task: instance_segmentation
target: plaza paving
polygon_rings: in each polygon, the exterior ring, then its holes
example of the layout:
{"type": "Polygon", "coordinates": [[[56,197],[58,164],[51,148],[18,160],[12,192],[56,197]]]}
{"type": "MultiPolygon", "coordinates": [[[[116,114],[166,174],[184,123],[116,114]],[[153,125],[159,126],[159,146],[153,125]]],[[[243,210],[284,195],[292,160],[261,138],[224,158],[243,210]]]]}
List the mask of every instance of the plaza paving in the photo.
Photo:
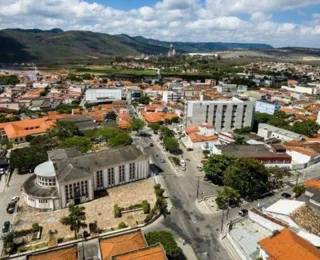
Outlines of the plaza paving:
{"type": "MultiPolygon", "coordinates": [[[[117,227],[120,222],[125,222],[128,226],[133,227],[144,221],[146,215],[141,211],[126,213],[125,212],[121,218],[114,218],[113,205],[117,204],[121,207],[126,208],[132,205],[140,203],[143,200],[148,200],[151,208],[155,205],[156,199],[153,186],[155,184],[153,179],[145,179],[147,180],[138,181],[133,183],[112,188],[108,190],[109,195],[80,205],[85,206],[86,215],[87,219],[86,223],[97,221],[98,227],[104,231],[107,231],[117,227]]],[[[36,241],[34,242],[48,241],[48,231],[50,230],[58,232],[57,237],[60,238],[72,237],[73,235],[68,226],[63,226],[60,222],[61,218],[68,215],[68,209],[65,209],[53,211],[39,211],[32,208],[25,204],[22,198],[19,203],[19,210],[14,221],[14,230],[29,229],[33,223],[38,222],[43,228],[41,240],[36,241]]]]}

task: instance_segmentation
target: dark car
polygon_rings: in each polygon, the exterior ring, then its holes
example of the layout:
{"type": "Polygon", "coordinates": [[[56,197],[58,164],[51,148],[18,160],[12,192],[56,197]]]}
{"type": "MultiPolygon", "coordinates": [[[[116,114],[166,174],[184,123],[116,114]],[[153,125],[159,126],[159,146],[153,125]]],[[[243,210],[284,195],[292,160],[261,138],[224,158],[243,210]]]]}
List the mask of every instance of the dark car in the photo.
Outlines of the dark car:
{"type": "Polygon", "coordinates": [[[281,196],[282,197],[286,199],[287,199],[291,198],[291,194],[284,192],[286,193],[282,193],[281,196]]]}
{"type": "Polygon", "coordinates": [[[152,143],[150,143],[150,147],[153,147],[155,145],[152,143]]]}
{"type": "Polygon", "coordinates": [[[15,210],[16,202],[11,202],[7,205],[6,209],[7,213],[12,214],[14,211],[15,210]]]}
{"type": "Polygon", "coordinates": [[[246,209],[241,209],[238,213],[240,216],[245,217],[247,214],[248,216],[248,210],[246,209]]]}
{"type": "Polygon", "coordinates": [[[8,233],[10,229],[10,221],[5,221],[2,228],[2,233],[8,233]]]}

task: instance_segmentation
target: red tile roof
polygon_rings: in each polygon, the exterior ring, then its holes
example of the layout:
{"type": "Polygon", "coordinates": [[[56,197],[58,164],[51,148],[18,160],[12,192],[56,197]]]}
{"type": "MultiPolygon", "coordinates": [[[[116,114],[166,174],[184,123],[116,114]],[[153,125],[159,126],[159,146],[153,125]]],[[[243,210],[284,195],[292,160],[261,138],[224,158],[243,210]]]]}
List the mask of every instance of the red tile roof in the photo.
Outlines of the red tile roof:
{"type": "Polygon", "coordinates": [[[268,260],[320,260],[320,251],[310,243],[303,239],[292,231],[288,229],[283,229],[283,230],[272,236],[259,241],[259,245],[266,251],[269,256],[268,260]]]}

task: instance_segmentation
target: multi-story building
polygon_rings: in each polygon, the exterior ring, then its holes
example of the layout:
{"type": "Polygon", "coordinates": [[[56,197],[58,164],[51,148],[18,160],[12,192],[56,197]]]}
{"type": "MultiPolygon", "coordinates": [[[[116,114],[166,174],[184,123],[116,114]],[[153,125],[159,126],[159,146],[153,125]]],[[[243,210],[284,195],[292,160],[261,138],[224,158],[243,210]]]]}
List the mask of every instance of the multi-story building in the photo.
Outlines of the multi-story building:
{"type": "Polygon", "coordinates": [[[254,102],[247,99],[242,100],[234,97],[226,100],[207,100],[185,101],[185,126],[196,125],[200,125],[203,123],[208,123],[214,125],[217,132],[224,131],[229,131],[233,129],[240,129],[249,126],[251,127],[252,125],[254,114],[254,102]]]}
{"type": "Polygon", "coordinates": [[[40,209],[49,209],[53,210],[67,207],[70,204],[77,204],[86,202],[94,199],[94,191],[97,191],[128,183],[147,178],[149,174],[149,159],[148,155],[135,146],[128,146],[120,148],[104,150],[97,152],[82,154],[75,148],[61,149],[48,152],[49,161],[41,164],[35,168],[35,174],[28,178],[23,185],[24,197],[25,201],[29,206],[40,209]]]}
{"type": "Polygon", "coordinates": [[[85,93],[85,101],[88,102],[92,102],[102,100],[121,100],[122,98],[122,89],[120,88],[89,88],[91,89],[87,89],[85,93]]]}
{"type": "Polygon", "coordinates": [[[266,113],[272,115],[277,111],[279,111],[281,109],[281,105],[280,102],[271,102],[262,100],[258,100],[260,101],[257,101],[255,107],[255,111],[261,113],[266,113]]]}

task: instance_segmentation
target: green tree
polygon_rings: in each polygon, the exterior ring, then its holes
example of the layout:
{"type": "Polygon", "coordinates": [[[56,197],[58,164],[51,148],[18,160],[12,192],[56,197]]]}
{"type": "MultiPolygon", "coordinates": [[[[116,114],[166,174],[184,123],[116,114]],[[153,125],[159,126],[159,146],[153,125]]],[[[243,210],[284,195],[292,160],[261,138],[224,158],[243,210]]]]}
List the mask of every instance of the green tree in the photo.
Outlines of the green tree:
{"type": "Polygon", "coordinates": [[[77,136],[72,136],[74,137],[67,138],[63,140],[60,144],[60,148],[65,148],[76,147],[80,152],[84,153],[91,149],[92,149],[92,143],[90,139],[85,137],[77,136]]]}
{"type": "Polygon", "coordinates": [[[85,80],[92,80],[93,78],[91,74],[87,73],[86,73],[82,75],[82,79],[85,80]]]}
{"type": "Polygon", "coordinates": [[[15,85],[19,83],[20,82],[17,76],[13,75],[8,75],[10,76],[0,76],[0,85],[15,85]]]}
{"type": "Polygon", "coordinates": [[[132,130],[139,132],[141,130],[145,127],[145,123],[142,119],[138,118],[134,118],[131,120],[131,124],[132,130]]]}
{"type": "Polygon", "coordinates": [[[159,130],[161,126],[160,123],[156,122],[158,123],[149,124],[151,125],[149,127],[155,132],[153,133],[157,133],[159,130]]]}
{"type": "Polygon", "coordinates": [[[269,173],[266,167],[261,163],[255,160],[247,158],[238,158],[234,163],[227,168],[224,174],[223,179],[223,184],[237,190],[242,197],[248,197],[252,199],[259,195],[264,193],[269,190],[269,173]]]}
{"type": "Polygon", "coordinates": [[[114,127],[102,127],[104,128],[100,128],[95,131],[95,136],[101,136],[105,138],[107,140],[108,140],[113,137],[122,132],[118,129],[114,127]]]}
{"type": "Polygon", "coordinates": [[[245,145],[246,143],[245,141],[245,137],[244,136],[236,135],[234,137],[235,142],[234,140],[234,144],[237,145],[245,145]]]}
{"type": "Polygon", "coordinates": [[[296,185],[293,190],[294,194],[295,192],[295,197],[297,198],[301,196],[303,193],[304,195],[304,193],[306,189],[304,186],[305,185],[296,185]]]}
{"type": "Polygon", "coordinates": [[[114,111],[110,111],[112,112],[107,113],[105,117],[105,119],[112,120],[116,120],[117,118],[117,116],[115,112],[114,111]]]}
{"type": "Polygon", "coordinates": [[[144,95],[145,96],[141,96],[139,100],[140,105],[141,104],[148,105],[150,102],[150,98],[148,96],[144,95]]]}
{"type": "Polygon", "coordinates": [[[319,124],[316,122],[312,120],[304,120],[306,121],[298,122],[294,123],[293,127],[293,131],[302,135],[304,135],[308,137],[314,137],[318,135],[318,132],[320,128],[319,124]]]}
{"type": "Polygon", "coordinates": [[[236,134],[242,135],[243,134],[249,134],[252,130],[250,126],[246,127],[239,129],[235,129],[234,132],[236,134]]]}
{"type": "Polygon", "coordinates": [[[62,105],[58,105],[55,109],[55,111],[56,111],[61,114],[71,114],[73,109],[79,108],[79,105],[77,104],[60,104],[62,105]]]}
{"type": "Polygon", "coordinates": [[[124,146],[132,144],[133,141],[131,137],[128,133],[126,133],[122,132],[124,133],[119,133],[115,136],[110,138],[108,143],[111,147],[115,147],[124,146]]]}
{"type": "Polygon", "coordinates": [[[71,205],[69,207],[69,215],[64,217],[60,219],[61,224],[66,225],[64,226],[69,226],[71,231],[74,231],[74,234],[76,239],[78,238],[78,234],[80,230],[80,229],[88,227],[87,226],[87,224],[85,222],[86,218],[85,207],[81,206],[77,206],[71,205]]]}
{"type": "Polygon", "coordinates": [[[218,195],[216,199],[216,203],[217,203],[219,209],[223,209],[227,207],[228,206],[235,205],[237,206],[239,202],[240,196],[240,194],[234,189],[230,187],[227,186],[226,185],[222,191],[218,191],[218,195]]]}
{"type": "Polygon", "coordinates": [[[271,188],[276,189],[281,187],[283,183],[283,179],[286,177],[288,177],[292,176],[291,172],[289,170],[281,168],[275,167],[270,167],[269,169],[268,167],[269,177],[269,181],[271,188]]]}
{"type": "Polygon", "coordinates": [[[228,155],[211,155],[205,163],[203,169],[205,172],[207,177],[217,184],[222,185],[223,181],[223,177],[226,170],[226,169],[236,161],[236,157],[228,155]]]}
{"type": "Polygon", "coordinates": [[[65,121],[58,120],[55,124],[55,125],[51,130],[49,134],[51,135],[49,136],[57,136],[60,140],[64,140],[65,138],[69,138],[74,136],[75,135],[81,135],[81,134],[78,128],[73,122],[65,121]]]}
{"type": "Polygon", "coordinates": [[[171,130],[167,127],[161,127],[160,130],[160,138],[163,139],[170,137],[174,137],[175,135],[173,130],[171,130]]]}
{"type": "Polygon", "coordinates": [[[169,152],[174,153],[178,153],[180,151],[179,144],[178,140],[174,137],[168,137],[164,139],[164,146],[169,152]]]}
{"type": "Polygon", "coordinates": [[[38,165],[46,161],[47,161],[47,151],[44,146],[39,145],[35,145],[37,146],[32,146],[19,149],[12,150],[10,156],[10,168],[14,169],[14,168],[27,170],[28,169],[33,169],[38,165]]]}
{"type": "Polygon", "coordinates": [[[149,246],[151,246],[159,243],[163,246],[167,256],[169,260],[177,260],[182,258],[183,254],[181,248],[179,247],[174,239],[173,235],[168,231],[153,231],[155,232],[150,232],[145,235],[145,237],[149,246]]]}
{"type": "Polygon", "coordinates": [[[120,222],[118,226],[118,229],[123,229],[128,227],[124,222],[120,222]]]}
{"type": "Polygon", "coordinates": [[[176,117],[172,117],[171,120],[171,122],[175,123],[179,123],[180,119],[177,115],[176,117]]]}

